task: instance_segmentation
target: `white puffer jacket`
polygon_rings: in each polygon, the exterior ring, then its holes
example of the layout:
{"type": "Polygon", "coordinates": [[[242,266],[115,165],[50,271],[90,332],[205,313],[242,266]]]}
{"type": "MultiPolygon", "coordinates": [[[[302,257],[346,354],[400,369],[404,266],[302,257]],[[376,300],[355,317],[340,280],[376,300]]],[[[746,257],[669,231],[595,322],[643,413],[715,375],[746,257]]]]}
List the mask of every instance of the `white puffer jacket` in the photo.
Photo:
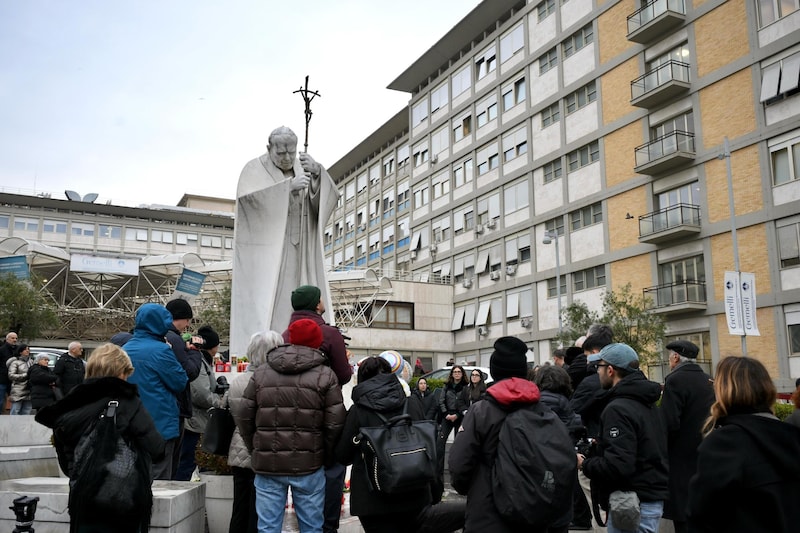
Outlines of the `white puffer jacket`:
{"type": "Polygon", "coordinates": [[[9,360],[8,371],[9,378],[12,384],[9,394],[11,401],[16,402],[26,400],[30,400],[30,389],[26,387],[28,380],[28,369],[33,366],[34,362],[32,357],[28,356],[27,358],[19,357],[13,360],[9,360]]]}
{"type": "MultiPolygon", "coordinates": [[[[233,467],[246,468],[251,469],[251,456],[246,447],[237,426],[234,432],[229,449],[228,460],[228,464],[233,467]]],[[[230,383],[230,389],[226,392],[227,405],[232,411],[241,403],[244,391],[253,375],[254,366],[250,365],[247,372],[238,374],[230,383]]]]}

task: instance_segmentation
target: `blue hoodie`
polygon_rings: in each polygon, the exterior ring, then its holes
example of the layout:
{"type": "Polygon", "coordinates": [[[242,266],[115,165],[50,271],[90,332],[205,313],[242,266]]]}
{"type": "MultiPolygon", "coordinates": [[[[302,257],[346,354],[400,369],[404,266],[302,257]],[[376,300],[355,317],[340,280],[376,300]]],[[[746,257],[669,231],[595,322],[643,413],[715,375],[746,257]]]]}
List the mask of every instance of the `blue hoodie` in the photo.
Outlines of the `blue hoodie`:
{"type": "Polygon", "coordinates": [[[174,353],[165,340],[165,335],[173,323],[172,315],[163,305],[148,303],[140,307],[136,314],[134,335],[123,347],[131,359],[135,370],[128,381],[137,385],[142,402],[154,420],[157,430],[165,440],[173,439],[179,437],[179,413],[176,395],[184,390],[188,380],[186,373],[176,358],[174,353]]]}

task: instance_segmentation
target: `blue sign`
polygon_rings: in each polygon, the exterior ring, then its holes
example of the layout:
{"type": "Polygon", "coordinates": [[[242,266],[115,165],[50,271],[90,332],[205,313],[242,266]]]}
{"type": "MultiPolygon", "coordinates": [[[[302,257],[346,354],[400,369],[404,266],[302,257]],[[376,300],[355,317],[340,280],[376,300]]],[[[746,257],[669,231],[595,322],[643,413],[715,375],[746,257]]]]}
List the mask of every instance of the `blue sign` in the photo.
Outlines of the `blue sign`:
{"type": "Polygon", "coordinates": [[[29,268],[27,262],[26,256],[12,256],[0,258],[0,277],[7,275],[13,275],[19,279],[24,280],[28,280],[30,276],[29,268]]]}
{"type": "Polygon", "coordinates": [[[194,296],[197,296],[200,292],[207,275],[184,268],[176,287],[176,292],[178,292],[194,296]]]}

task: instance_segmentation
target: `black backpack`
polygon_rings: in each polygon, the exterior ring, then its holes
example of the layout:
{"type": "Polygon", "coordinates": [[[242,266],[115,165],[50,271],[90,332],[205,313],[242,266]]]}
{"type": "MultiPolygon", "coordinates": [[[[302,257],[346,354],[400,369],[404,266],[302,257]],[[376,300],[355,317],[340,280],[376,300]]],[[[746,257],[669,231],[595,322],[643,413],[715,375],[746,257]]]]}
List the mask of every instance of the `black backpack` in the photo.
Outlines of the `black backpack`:
{"type": "Polygon", "coordinates": [[[118,431],[116,423],[116,411],[120,402],[111,399],[88,431],[80,439],[75,447],[73,467],[71,473],[69,503],[70,514],[86,518],[97,517],[103,520],[132,520],[139,523],[149,523],[153,495],[150,490],[150,466],[145,452],[139,450],[118,431]]]}
{"type": "Polygon", "coordinates": [[[372,490],[390,494],[396,494],[424,488],[436,478],[438,469],[436,452],[437,434],[436,423],[431,420],[419,420],[413,421],[407,411],[408,400],[406,400],[402,414],[389,419],[376,411],[384,425],[376,427],[361,427],[356,444],[359,444],[362,458],[372,490]]]}
{"type": "Polygon", "coordinates": [[[577,478],[577,459],[572,440],[565,425],[551,409],[537,402],[529,407],[518,408],[506,415],[500,430],[496,456],[491,471],[491,489],[496,508],[505,520],[539,530],[544,530],[557,524],[560,519],[568,520],[572,504],[572,491],[577,478]]]}

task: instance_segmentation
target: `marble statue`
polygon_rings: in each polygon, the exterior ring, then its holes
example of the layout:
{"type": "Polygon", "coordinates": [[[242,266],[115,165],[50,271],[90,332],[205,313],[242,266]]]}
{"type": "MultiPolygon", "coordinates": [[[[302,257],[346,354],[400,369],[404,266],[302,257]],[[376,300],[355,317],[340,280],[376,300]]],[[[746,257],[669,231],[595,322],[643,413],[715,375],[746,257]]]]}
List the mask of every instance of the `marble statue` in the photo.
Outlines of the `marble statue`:
{"type": "MultiPolygon", "coordinates": [[[[265,330],[283,331],[287,328],[292,311],[291,292],[300,285],[313,285],[321,288],[323,301],[331,302],[329,287],[325,276],[322,231],[336,206],[339,194],[334,182],[325,169],[308,154],[300,153],[297,158],[297,137],[289,128],[281,127],[270,134],[266,153],[247,163],[241,173],[238,184],[235,218],[230,341],[231,354],[244,355],[252,334],[265,330]]],[[[333,323],[333,316],[327,316],[328,322],[333,323]]]]}

